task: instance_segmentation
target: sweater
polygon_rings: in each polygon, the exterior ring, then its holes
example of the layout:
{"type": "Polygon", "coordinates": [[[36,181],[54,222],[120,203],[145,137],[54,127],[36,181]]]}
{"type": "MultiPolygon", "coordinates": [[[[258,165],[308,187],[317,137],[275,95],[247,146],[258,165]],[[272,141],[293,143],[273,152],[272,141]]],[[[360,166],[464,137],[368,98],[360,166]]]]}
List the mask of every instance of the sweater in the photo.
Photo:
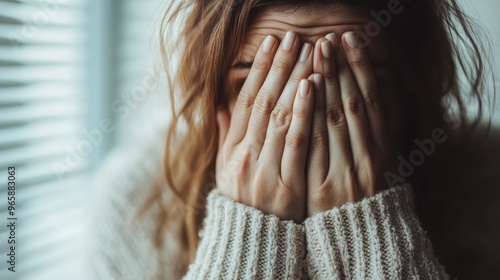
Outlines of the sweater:
{"type": "Polygon", "coordinates": [[[410,185],[406,184],[379,193],[356,203],[348,203],[340,207],[314,215],[299,225],[291,221],[283,221],[272,215],[265,215],[253,208],[235,202],[213,191],[208,196],[207,213],[196,258],[184,279],[301,279],[309,277],[313,279],[447,279],[446,273],[433,254],[431,245],[412,209],[410,185]],[[308,272],[303,276],[303,269],[308,272]]]}
{"type": "MultiPolygon", "coordinates": [[[[156,251],[151,242],[156,221],[156,208],[152,207],[145,216],[138,220],[134,219],[139,207],[147,196],[155,180],[161,172],[162,142],[158,141],[132,150],[126,145],[117,149],[107,160],[96,179],[89,208],[92,217],[89,221],[89,245],[87,249],[87,258],[93,279],[310,279],[448,279],[447,274],[434,255],[432,246],[415,213],[411,185],[406,184],[384,191],[355,203],[349,203],[309,217],[301,224],[283,220],[273,215],[267,215],[256,209],[233,201],[214,190],[208,195],[206,214],[195,259],[189,266],[187,272],[181,270],[187,259],[186,253],[181,250],[172,227],[167,231],[163,251],[156,251]],[[127,161],[123,160],[122,154],[127,154],[127,161]]],[[[170,196],[166,191],[165,200],[170,196]]]]}

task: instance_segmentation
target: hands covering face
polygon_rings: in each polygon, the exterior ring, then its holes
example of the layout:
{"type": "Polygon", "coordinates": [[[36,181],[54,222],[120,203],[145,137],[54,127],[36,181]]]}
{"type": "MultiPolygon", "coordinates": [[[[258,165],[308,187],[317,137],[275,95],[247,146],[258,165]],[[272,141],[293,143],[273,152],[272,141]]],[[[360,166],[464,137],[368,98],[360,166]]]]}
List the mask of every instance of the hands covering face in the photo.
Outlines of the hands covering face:
{"type": "Polygon", "coordinates": [[[351,32],[344,33],[341,38],[332,33],[318,40],[314,46],[308,43],[302,44],[296,34],[289,32],[280,43],[274,36],[267,36],[258,51],[248,76],[239,94],[231,118],[227,109],[219,108],[217,115],[219,130],[219,148],[216,165],[217,187],[220,193],[236,201],[256,208],[267,214],[273,214],[282,219],[302,222],[307,216],[373,195],[382,186],[383,170],[387,169],[388,150],[386,127],[379,100],[379,89],[366,49],[360,48],[356,36],[351,32]]]}

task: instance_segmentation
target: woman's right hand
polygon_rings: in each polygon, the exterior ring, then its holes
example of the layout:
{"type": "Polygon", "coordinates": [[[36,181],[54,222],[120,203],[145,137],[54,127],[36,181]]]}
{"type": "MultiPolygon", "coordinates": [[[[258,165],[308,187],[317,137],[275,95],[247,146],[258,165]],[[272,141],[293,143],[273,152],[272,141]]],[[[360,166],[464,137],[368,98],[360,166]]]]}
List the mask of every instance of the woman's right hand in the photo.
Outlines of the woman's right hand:
{"type": "Polygon", "coordinates": [[[237,99],[231,118],[226,108],[218,108],[217,119],[219,130],[219,148],[216,161],[216,179],[219,192],[237,202],[257,208],[266,214],[272,214],[284,220],[293,220],[298,223],[304,220],[306,212],[306,188],[305,165],[312,121],[314,88],[312,84],[313,56],[313,47],[307,43],[301,46],[300,38],[296,34],[289,32],[280,44],[274,36],[267,36],[257,52],[253,65],[237,99]]]}

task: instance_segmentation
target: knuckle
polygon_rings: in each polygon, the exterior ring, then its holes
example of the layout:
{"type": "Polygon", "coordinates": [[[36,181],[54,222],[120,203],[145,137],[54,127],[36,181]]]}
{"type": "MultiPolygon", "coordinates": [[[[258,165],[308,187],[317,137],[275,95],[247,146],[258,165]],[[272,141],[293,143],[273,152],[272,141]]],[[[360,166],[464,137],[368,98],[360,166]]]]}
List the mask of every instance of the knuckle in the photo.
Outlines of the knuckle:
{"type": "Polygon", "coordinates": [[[322,65],[322,73],[324,78],[327,79],[332,79],[337,77],[336,69],[328,61],[324,61],[322,65]]]}
{"type": "Polygon", "coordinates": [[[239,95],[238,96],[238,103],[240,107],[246,109],[251,108],[254,102],[254,98],[252,94],[246,89],[242,89],[239,95]]]}
{"type": "Polygon", "coordinates": [[[328,143],[327,136],[325,132],[313,132],[310,140],[310,144],[311,148],[316,149],[324,149],[328,147],[328,143]]]}
{"type": "Polygon", "coordinates": [[[270,62],[266,59],[259,59],[255,61],[254,61],[253,65],[254,69],[259,71],[266,70],[270,68],[270,62]]]}
{"type": "Polygon", "coordinates": [[[302,148],[303,144],[304,144],[305,140],[303,135],[297,132],[289,131],[285,138],[285,145],[293,149],[298,149],[302,148]]]}
{"type": "Polygon", "coordinates": [[[376,110],[379,109],[379,103],[377,97],[377,92],[374,90],[370,89],[366,91],[364,95],[364,100],[366,107],[372,110],[376,110]]]}
{"type": "Polygon", "coordinates": [[[344,124],[346,119],[345,118],[345,114],[342,108],[340,107],[331,107],[326,109],[326,120],[328,124],[334,126],[338,126],[344,124]]]}
{"type": "Polygon", "coordinates": [[[361,97],[356,94],[352,93],[348,93],[347,96],[345,103],[346,104],[345,108],[346,107],[349,113],[357,114],[362,112],[364,107],[363,101],[361,97]]]}
{"type": "Polygon", "coordinates": [[[259,113],[265,115],[269,115],[272,111],[274,108],[274,101],[267,97],[265,97],[265,96],[269,95],[264,92],[261,92],[257,98],[255,99],[254,106],[255,110],[259,113]]]}
{"type": "Polygon", "coordinates": [[[353,57],[350,63],[352,68],[356,68],[361,69],[366,68],[367,64],[367,60],[361,55],[358,54],[353,57]]]}
{"type": "Polygon", "coordinates": [[[271,121],[274,125],[276,128],[287,127],[288,127],[291,121],[291,114],[290,110],[289,110],[284,107],[280,105],[277,105],[274,109],[271,114],[271,121]]]}
{"type": "Polygon", "coordinates": [[[337,74],[334,72],[328,69],[329,70],[324,70],[323,73],[323,78],[328,81],[336,80],[337,78],[337,74]]]}
{"type": "Polygon", "coordinates": [[[293,109],[293,116],[297,118],[304,119],[306,119],[309,115],[309,108],[308,108],[304,106],[295,106],[293,109]]]}
{"type": "Polygon", "coordinates": [[[279,71],[277,72],[282,72],[286,71],[291,67],[291,63],[290,62],[286,57],[282,56],[277,56],[274,61],[273,66],[274,70],[279,71]]]}

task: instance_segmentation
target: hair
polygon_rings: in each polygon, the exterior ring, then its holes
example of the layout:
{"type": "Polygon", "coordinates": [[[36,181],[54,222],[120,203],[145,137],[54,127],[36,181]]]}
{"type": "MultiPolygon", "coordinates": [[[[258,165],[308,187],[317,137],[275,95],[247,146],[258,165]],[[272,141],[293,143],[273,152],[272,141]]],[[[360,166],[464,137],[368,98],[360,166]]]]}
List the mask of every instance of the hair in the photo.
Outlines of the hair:
{"type": "MultiPolygon", "coordinates": [[[[158,183],[145,203],[142,211],[156,204],[160,210],[153,242],[156,248],[162,249],[166,230],[176,217],[181,217],[181,224],[177,233],[182,248],[188,252],[189,259],[193,261],[199,240],[198,233],[202,227],[207,194],[215,187],[215,160],[217,152],[218,130],[215,116],[218,105],[224,105],[225,99],[222,93],[222,84],[229,71],[232,60],[241,46],[250,20],[262,7],[271,6],[299,7],[332,4],[348,4],[359,5],[368,10],[380,10],[387,7],[387,0],[364,1],[360,0],[273,1],[269,0],[188,0],[170,2],[161,23],[160,40],[163,62],[167,71],[167,89],[169,93],[172,118],[167,135],[164,166],[167,185],[172,195],[168,203],[160,199],[167,186],[158,183]],[[175,30],[180,23],[183,27],[179,33],[175,30]]],[[[407,95],[404,121],[406,129],[402,136],[403,154],[408,153],[416,137],[427,136],[433,128],[440,127],[445,128],[449,122],[448,114],[458,125],[454,126],[464,137],[475,128],[481,119],[485,98],[483,94],[487,86],[487,63],[482,57],[488,49],[483,40],[484,34],[473,19],[466,15],[455,0],[420,0],[406,3],[404,16],[395,15],[386,29],[399,45],[402,54],[413,73],[400,78],[406,82],[403,87],[412,93],[407,95]],[[478,107],[477,115],[471,117],[467,111],[467,105],[470,100],[476,100],[478,107]]]]}

